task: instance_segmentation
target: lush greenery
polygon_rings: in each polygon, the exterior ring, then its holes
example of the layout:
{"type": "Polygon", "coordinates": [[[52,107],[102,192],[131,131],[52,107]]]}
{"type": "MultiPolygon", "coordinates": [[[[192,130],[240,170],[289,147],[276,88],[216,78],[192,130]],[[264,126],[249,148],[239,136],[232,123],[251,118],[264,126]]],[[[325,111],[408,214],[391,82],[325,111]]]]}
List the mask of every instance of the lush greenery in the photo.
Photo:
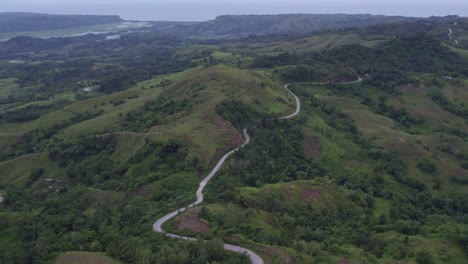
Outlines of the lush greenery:
{"type": "Polygon", "coordinates": [[[0,205],[0,263],[50,263],[72,251],[78,256],[106,256],[124,263],[250,263],[246,256],[223,251],[222,243],[227,242],[253,250],[269,263],[466,263],[468,254],[468,183],[467,104],[468,63],[463,43],[468,43],[466,18],[453,17],[421,19],[359,15],[288,15],[284,16],[223,16],[212,21],[174,26],[170,23],[155,23],[149,32],[124,33],[118,38],[101,35],[44,39],[17,37],[0,44],[0,191],[4,200],[0,205]],[[152,231],[152,225],[159,217],[193,202],[199,182],[226,152],[242,144],[244,127],[248,132],[252,142],[231,156],[205,188],[205,203],[181,214],[164,226],[165,230],[199,238],[199,242],[176,240],[152,231]],[[290,119],[280,119],[295,111],[295,100],[282,86],[289,82],[292,91],[300,98],[302,107],[299,115],[290,119]],[[462,45],[447,37],[449,26],[462,45]],[[315,25],[326,32],[307,32],[315,25]],[[267,34],[288,31],[288,35],[267,34]],[[387,26],[380,23],[398,22],[387,26]]]}

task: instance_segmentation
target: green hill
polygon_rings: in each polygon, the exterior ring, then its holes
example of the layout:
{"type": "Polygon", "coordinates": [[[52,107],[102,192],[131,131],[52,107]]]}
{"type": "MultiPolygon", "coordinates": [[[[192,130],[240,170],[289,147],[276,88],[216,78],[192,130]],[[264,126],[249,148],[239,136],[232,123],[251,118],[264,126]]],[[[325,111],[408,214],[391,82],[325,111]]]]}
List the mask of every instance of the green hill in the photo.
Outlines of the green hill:
{"type": "Polygon", "coordinates": [[[245,36],[255,34],[303,34],[328,30],[337,30],[347,28],[358,28],[367,27],[378,24],[386,24],[416,20],[415,18],[391,16],[357,15],[335,14],[289,14],[285,15],[230,15],[220,16],[213,20],[195,24],[189,27],[179,27],[180,30],[188,32],[193,35],[218,36],[245,36]]]}

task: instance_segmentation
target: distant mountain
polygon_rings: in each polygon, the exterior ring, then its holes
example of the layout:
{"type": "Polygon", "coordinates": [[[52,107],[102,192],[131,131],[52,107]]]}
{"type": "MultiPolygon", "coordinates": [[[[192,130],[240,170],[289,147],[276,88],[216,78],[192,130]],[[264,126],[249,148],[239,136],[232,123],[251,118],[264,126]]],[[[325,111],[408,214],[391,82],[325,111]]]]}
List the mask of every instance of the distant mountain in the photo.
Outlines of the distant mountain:
{"type": "Polygon", "coordinates": [[[0,13],[0,33],[23,32],[68,29],[81,27],[122,22],[125,21],[116,15],[105,16],[97,15],[55,15],[47,14],[25,13],[0,13]]]}
{"type": "Polygon", "coordinates": [[[369,15],[365,14],[361,15],[331,14],[286,14],[284,15],[230,15],[220,16],[213,20],[199,23],[189,26],[179,26],[177,30],[193,35],[228,35],[237,36],[269,34],[298,33],[306,33],[347,28],[362,28],[380,24],[387,24],[401,22],[407,22],[419,20],[417,18],[397,16],[369,15]]]}

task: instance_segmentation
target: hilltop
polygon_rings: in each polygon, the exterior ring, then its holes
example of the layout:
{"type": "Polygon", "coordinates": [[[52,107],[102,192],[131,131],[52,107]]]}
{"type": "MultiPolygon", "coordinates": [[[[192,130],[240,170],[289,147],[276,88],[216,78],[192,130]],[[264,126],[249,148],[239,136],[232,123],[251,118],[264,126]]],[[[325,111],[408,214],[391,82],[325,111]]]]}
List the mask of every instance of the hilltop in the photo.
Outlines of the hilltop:
{"type": "Polygon", "coordinates": [[[277,34],[304,34],[329,30],[337,30],[349,28],[360,28],[367,27],[379,24],[389,24],[401,22],[408,22],[417,20],[416,18],[395,16],[369,15],[326,14],[286,14],[282,15],[226,15],[220,16],[213,20],[198,23],[188,26],[178,26],[177,30],[191,35],[214,36],[243,36],[254,35],[277,34]]]}

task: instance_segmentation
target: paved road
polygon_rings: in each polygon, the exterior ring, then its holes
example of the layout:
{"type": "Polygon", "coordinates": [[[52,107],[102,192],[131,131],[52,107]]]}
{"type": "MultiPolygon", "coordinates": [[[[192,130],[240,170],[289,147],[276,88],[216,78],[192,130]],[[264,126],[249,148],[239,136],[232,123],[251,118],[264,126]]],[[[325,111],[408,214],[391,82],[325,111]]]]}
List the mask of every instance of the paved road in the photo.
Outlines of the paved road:
{"type": "MultiPolygon", "coordinates": [[[[217,164],[207,177],[200,183],[196,193],[196,201],[186,207],[181,208],[174,211],[164,216],[156,221],[153,225],[153,229],[155,232],[164,233],[169,237],[179,239],[190,241],[196,241],[196,238],[177,235],[178,234],[166,233],[163,231],[162,226],[163,224],[179,214],[185,211],[189,208],[196,206],[203,202],[203,191],[208,183],[215,175],[220,169],[228,157],[233,154],[241,148],[245,147],[250,141],[250,137],[247,132],[246,127],[243,132],[245,138],[245,142],[239,147],[226,153],[219,161],[217,164]]],[[[224,249],[234,252],[246,254],[248,255],[250,259],[252,264],[264,264],[263,259],[257,254],[251,250],[234,245],[228,244],[224,244],[224,249]]],[[[301,107],[300,101],[298,97],[289,89],[289,84],[287,84],[283,87],[295,98],[296,104],[296,109],[294,113],[280,119],[288,119],[298,115],[300,113],[301,107]]]]}
{"type": "Polygon", "coordinates": [[[293,117],[299,114],[301,109],[301,104],[299,99],[289,88],[290,84],[286,84],[284,87],[294,98],[296,102],[296,109],[294,113],[288,116],[280,118],[283,119],[288,119],[293,117]]]}
{"type": "Polygon", "coordinates": [[[358,83],[363,81],[364,80],[360,77],[357,77],[359,78],[355,81],[345,82],[333,83],[336,84],[353,84],[358,83]]]}
{"type": "Polygon", "coordinates": [[[458,40],[454,39],[453,36],[453,32],[451,28],[449,28],[449,34],[448,35],[449,39],[454,41],[456,45],[457,44],[458,46],[458,40]]]}
{"type": "Polygon", "coordinates": [[[306,84],[323,85],[336,84],[353,84],[358,83],[363,81],[364,80],[360,77],[358,77],[358,79],[354,81],[346,82],[335,82],[337,83],[329,82],[319,82],[315,83],[307,82],[303,82],[306,84]]]}
{"type": "MultiPolygon", "coordinates": [[[[153,226],[153,230],[157,232],[163,233],[162,226],[163,224],[180,213],[185,211],[189,208],[193,207],[203,202],[204,197],[202,193],[207,184],[214,176],[219,170],[222,166],[227,158],[241,148],[247,145],[250,141],[250,137],[247,132],[247,129],[244,129],[243,133],[245,138],[245,142],[238,148],[232,150],[224,155],[219,161],[215,167],[205,179],[201,183],[200,181],[199,187],[196,192],[196,201],[186,207],[181,208],[174,211],[168,214],[161,218],[156,222],[155,222],[153,226]]],[[[173,235],[178,238],[184,238],[180,236],[173,235]]],[[[173,234],[168,234],[169,237],[173,234]]]]}
{"type": "Polygon", "coordinates": [[[0,203],[2,203],[4,199],[3,198],[0,192],[0,203]]]}

